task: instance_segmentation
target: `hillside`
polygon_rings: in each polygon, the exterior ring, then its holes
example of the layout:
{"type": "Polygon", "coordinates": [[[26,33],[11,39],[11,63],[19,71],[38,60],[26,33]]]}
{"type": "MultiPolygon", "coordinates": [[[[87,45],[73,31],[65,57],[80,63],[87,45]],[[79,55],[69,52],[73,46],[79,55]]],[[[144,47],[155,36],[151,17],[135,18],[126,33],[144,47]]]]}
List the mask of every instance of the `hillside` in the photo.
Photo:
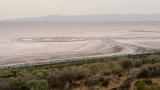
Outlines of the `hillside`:
{"type": "Polygon", "coordinates": [[[154,54],[148,54],[146,55],[137,55],[117,56],[100,58],[96,59],[92,59],[88,61],[69,62],[65,63],[48,65],[42,66],[33,67],[13,68],[1,68],[0,71],[0,89],[3,90],[160,90],[160,59],[160,55],[158,54],[152,55],[154,54]]]}

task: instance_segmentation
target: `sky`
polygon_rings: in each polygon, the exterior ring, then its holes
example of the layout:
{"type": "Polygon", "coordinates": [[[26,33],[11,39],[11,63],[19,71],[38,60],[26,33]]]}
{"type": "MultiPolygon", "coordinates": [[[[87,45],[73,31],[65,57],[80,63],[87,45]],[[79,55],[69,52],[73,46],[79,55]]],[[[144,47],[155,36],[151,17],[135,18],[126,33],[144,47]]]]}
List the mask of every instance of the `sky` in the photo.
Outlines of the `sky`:
{"type": "Polygon", "coordinates": [[[160,13],[160,0],[0,0],[0,20],[7,19],[17,18],[34,17],[44,16],[51,15],[82,15],[109,14],[156,14],[160,13]]]}

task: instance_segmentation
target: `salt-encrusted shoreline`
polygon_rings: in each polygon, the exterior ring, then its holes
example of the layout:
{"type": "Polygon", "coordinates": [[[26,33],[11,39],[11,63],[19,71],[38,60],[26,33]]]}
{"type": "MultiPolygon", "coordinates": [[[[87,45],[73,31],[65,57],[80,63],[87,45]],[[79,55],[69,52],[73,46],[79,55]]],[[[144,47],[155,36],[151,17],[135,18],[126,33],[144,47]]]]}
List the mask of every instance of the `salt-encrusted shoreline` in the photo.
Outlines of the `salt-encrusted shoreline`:
{"type": "Polygon", "coordinates": [[[72,57],[66,58],[55,59],[41,60],[37,60],[29,62],[24,63],[20,63],[8,64],[0,65],[0,68],[4,68],[15,67],[13,68],[20,67],[24,67],[35,66],[46,65],[53,64],[64,63],[68,62],[79,61],[90,60],[100,58],[113,56],[128,55],[128,54],[131,55],[147,54],[152,54],[157,53],[157,51],[150,49],[145,48],[133,45],[130,45],[128,44],[115,42],[114,40],[109,40],[105,38],[101,38],[97,40],[103,40],[103,42],[108,42],[108,43],[111,47],[112,51],[111,49],[112,52],[104,54],[84,56],[83,55],[78,57],[78,56],[73,55],[72,57]]]}
{"type": "Polygon", "coordinates": [[[114,53],[116,54],[104,55],[97,55],[93,56],[79,57],[70,58],[58,59],[49,60],[41,61],[34,62],[20,63],[12,64],[4,65],[0,65],[0,68],[17,68],[24,67],[37,66],[46,65],[57,64],[70,62],[83,61],[90,60],[94,60],[100,58],[109,57],[118,56],[133,55],[139,55],[154,54],[159,54],[159,52],[145,52],[147,53],[142,52],[139,52],[135,53],[122,54],[118,53],[120,54],[116,53],[118,54],[114,53]]]}

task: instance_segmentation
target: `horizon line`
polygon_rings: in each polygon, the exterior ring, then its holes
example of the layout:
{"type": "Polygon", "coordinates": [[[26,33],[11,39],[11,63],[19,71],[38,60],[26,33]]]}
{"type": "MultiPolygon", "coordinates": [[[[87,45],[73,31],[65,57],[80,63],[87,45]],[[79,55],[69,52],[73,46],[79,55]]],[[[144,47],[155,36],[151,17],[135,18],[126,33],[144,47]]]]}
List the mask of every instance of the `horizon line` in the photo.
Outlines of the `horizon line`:
{"type": "Polygon", "coordinates": [[[46,15],[38,16],[24,17],[15,18],[1,19],[0,20],[1,21],[5,21],[16,20],[20,19],[18,20],[22,19],[26,19],[39,18],[47,17],[52,16],[56,16],[65,17],[78,16],[97,16],[110,15],[117,15],[121,16],[134,15],[140,15],[138,16],[145,15],[160,15],[160,13],[152,13],[148,14],[150,13],[145,14],[137,13],[131,13],[123,14],[113,13],[110,13],[106,14],[81,14],[77,15],[79,14],[75,15],[67,15],[53,14],[46,15]]]}

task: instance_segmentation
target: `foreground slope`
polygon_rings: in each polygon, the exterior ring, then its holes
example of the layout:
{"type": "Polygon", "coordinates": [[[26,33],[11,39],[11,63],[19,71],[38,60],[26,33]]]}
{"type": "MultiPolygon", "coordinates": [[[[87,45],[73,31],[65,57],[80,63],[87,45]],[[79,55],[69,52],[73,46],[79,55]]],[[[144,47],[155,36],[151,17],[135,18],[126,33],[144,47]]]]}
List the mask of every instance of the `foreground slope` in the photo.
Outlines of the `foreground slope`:
{"type": "Polygon", "coordinates": [[[159,90],[160,88],[160,55],[158,54],[148,54],[144,55],[130,55],[124,56],[108,57],[93,59],[91,59],[87,61],[70,62],[58,64],[46,65],[34,67],[12,68],[1,68],[0,71],[0,89],[3,90],[159,90]]]}

